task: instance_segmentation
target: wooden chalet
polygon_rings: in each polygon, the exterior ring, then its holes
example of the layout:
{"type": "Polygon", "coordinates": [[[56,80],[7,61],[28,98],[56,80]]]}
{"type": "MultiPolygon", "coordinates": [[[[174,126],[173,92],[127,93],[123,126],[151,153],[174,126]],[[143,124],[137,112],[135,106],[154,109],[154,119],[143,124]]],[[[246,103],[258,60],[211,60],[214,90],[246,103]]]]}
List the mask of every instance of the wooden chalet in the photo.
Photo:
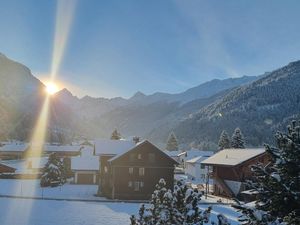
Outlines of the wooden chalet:
{"type": "MultiPolygon", "coordinates": [[[[112,141],[116,146],[119,145],[115,150],[108,152],[103,152],[100,154],[100,166],[101,180],[99,186],[99,194],[114,199],[150,199],[151,195],[155,189],[155,186],[161,178],[165,179],[168,188],[173,189],[174,175],[174,171],[175,167],[178,163],[161,150],[148,141],[146,140],[136,144],[133,142],[112,141]]],[[[95,148],[97,155],[97,142],[95,148]]]]}
{"type": "Polygon", "coordinates": [[[213,179],[213,194],[232,198],[233,197],[241,198],[241,193],[247,189],[245,182],[248,179],[252,176],[251,166],[258,163],[267,164],[269,160],[268,156],[264,149],[226,149],[219,152],[205,160],[200,163],[208,167],[207,171],[211,171],[212,166],[212,173],[210,177],[214,178],[213,179]]]}

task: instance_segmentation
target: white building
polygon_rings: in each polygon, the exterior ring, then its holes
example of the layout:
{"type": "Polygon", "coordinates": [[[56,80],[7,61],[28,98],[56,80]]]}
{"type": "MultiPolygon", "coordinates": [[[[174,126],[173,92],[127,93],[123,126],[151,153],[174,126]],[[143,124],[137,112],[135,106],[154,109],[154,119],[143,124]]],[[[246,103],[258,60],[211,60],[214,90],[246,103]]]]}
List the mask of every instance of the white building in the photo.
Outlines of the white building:
{"type": "Polygon", "coordinates": [[[185,163],[185,173],[188,177],[190,179],[196,182],[197,183],[205,183],[206,181],[207,167],[203,165],[201,165],[201,162],[206,159],[213,155],[213,152],[211,151],[203,151],[197,150],[193,149],[195,150],[186,151],[187,155],[185,163]]]}

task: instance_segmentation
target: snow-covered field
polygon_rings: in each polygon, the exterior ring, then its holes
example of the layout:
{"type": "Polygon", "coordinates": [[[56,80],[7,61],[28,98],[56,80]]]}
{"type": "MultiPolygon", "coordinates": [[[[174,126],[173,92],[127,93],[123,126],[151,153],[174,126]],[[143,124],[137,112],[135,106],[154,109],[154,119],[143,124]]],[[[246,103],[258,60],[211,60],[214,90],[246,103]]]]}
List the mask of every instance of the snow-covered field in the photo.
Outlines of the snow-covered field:
{"type": "Polygon", "coordinates": [[[66,184],[60,187],[50,188],[41,188],[38,180],[4,179],[0,179],[0,195],[20,196],[27,197],[41,197],[56,198],[71,199],[69,198],[76,199],[102,199],[94,196],[97,192],[98,186],[96,185],[84,185],[66,184]]]}
{"type": "MultiPolygon", "coordinates": [[[[130,224],[129,216],[133,214],[137,214],[140,204],[136,203],[124,203],[118,202],[114,203],[104,202],[87,202],[58,200],[39,200],[29,199],[7,198],[0,198],[0,225],[48,225],[52,224],[59,225],[100,225],[130,224]]],[[[97,191],[97,185],[82,185],[66,184],[62,187],[50,188],[40,188],[39,184],[39,180],[26,180],[0,179],[0,195],[18,196],[27,197],[40,197],[62,199],[93,200],[100,200],[105,198],[95,197],[94,195],[97,191]]],[[[237,218],[238,214],[230,206],[224,205],[212,205],[213,209],[211,219],[216,221],[216,215],[220,213],[224,214],[230,221],[232,225],[238,225],[237,218]]],[[[205,209],[210,205],[204,204],[200,208],[205,209]]]]}
{"type": "Polygon", "coordinates": [[[62,201],[44,200],[14,199],[0,198],[0,217],[1,225],[121,225],[130,224],[129,216],[138,211],[139,204],[130,203],[106,203],[62,201]]]}
{"type": "MultiPolygon", "coordinates": [[[[123,225],[130,224],[130,215],[137,214],[140,205],[136,203],[113,203],[91,202],[58,201],[50,200],[11,199],[5,198],[0,198],[0,217],[1,225],[78,225],[123,225]]],[[[211,219],[215,221],[217,213],[224,213],[230,221],[232,225],[237,225],[236,219],[237,213],[233,211],[233,209],[227,206],[215,206],[214,204],[211,219]]],[[[200,207],[206,208],[207,204],[200,207]]]]}

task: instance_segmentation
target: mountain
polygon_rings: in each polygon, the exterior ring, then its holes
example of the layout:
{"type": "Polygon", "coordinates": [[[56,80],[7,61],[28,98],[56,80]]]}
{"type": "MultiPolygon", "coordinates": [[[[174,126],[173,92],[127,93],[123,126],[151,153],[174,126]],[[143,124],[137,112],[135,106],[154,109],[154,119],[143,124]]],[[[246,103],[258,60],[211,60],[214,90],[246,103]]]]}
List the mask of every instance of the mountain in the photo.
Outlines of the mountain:
{"type": "Polygon", "coordinates": [[[142,137],[146,137],[156,142],[157,138],[155,134],[156,128],[160,129],[159,133],[164,132],[160,137],[167,137],[168,133],[182,120],[191,114],[196,112],[202,107],[225,94],[227,90],[250,82],[258,78],[254,76],[250,77],[245,76],[240,78],[231,78],[223,80],[214,80],[203,84],[179,94],[156,93],[152,95],[146,95],[141,92],[137,92],[130,99],[116,98],[110,99],[85,97],[80,99],[74,96],[67,90],[63,90],[57,94],[57,98],[64,103],[69,105],[81,120],[89,124],[89,129],[85,128],[85,135],[94,136],[108,137],[113,129],[117,128],[123,136],[132,136],[137,135],[142,137]]]}
{"type": "Polygon", "coordinates": [[[197,140],[198,142],[209,141],[216,143],[222,130],[226,130],[231,134],[236,127],[240,127],[245,136],[248,146],[257,146],[266,142],[272,143],[274,134],[278,130],[284,129],[288,122],[293,119],[299,119],[300,115],[300,93],[299,89],[300,83],[300,60],[289,64],[247,85],[236,88],[212,103],[204,107],[198,112],[194,114],[189,118],[183,121],[176,127],[175,132],[181,141],[188,143],[197,140]]]}
{"type": "MultiPolygon", "coordinates": [[[[52,96],[49,109],[48,138],[53,139],[58,139],[57,135],[70,137],[83,135],[90,138],[101,137],[109,137],[113,129],[117,128],[124,137],[136,135],[150,139],[156,143],[163,143],[171,130],[179,128],[192,119],[204,108],[211,104],[215,104],[231,93],[231,91],[244,86],[248,86],[252,82],[260,78],[256,76],[245,76],[240,78],[232,78],[221,80],[215,79],[180,93],[175,94],[161,93],[158,92],[151,95],[146,95],[141,92],[137,92],[130,99],[125,99],[120,97],[108,99],[109,98],[95,98],[88,96],[81,98],[76,97],[69,90],[64,89],[52,96]]],[[[1,55],[0,58],[0,129],[0,138],[9,137],[24,140],[29,139],[42,106],[45,98],[44,91],[45,87],[38,79],[33,76],[28,68],[1,55]]],[[[190,141],[191,139],[182,135],[184,141],[190,141]]],[[[181,134],[180,130],[176,131],[181,134]]]]}
{"type": "MultiPolygon", "coordinates": [[[[46,96],[44,84],[34,77],[29,69],[25,66],[8,58],[4,55],[0,53],[0,140],[2,139],[11,138],[21,140],[29,140],[36,124],[37,119],[44,104],[46,96]]],[[[54,132],[58,133],[67,130],[74,130],[78,129],[78,120],[76,114],[65,104],[53,98],[54,99],[50,99],[49,112],[49,121],[47,129],[49,135],[51,136],[54,132]]]]}

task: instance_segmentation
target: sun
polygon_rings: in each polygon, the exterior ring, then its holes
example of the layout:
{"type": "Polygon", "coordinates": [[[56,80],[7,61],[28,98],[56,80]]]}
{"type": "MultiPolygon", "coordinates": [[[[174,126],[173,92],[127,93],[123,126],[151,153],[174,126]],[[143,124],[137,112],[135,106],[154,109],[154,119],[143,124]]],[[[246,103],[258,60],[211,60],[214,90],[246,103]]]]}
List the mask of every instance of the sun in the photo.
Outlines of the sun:
{"type": "Polygon", "coordinates": [[[46,86],[46,92],[50,95],[52,95],[59,91],[59,90],[58,86],[54,83],[50,82],[52,83],[47,83],[46,86]]]}

